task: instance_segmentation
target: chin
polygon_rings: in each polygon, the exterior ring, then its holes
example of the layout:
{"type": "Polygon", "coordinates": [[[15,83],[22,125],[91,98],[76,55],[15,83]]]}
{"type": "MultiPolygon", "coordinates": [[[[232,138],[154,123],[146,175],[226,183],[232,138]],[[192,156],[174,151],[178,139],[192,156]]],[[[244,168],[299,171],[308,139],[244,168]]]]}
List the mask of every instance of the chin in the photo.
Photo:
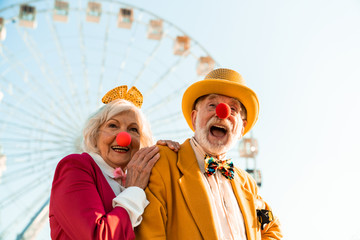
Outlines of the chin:
{"type": "Polygon", "coordinates": [[[229,144],[229,141],[227,140],[209,141],[208,139],[207,144],[210,148],[212,150],[216,153],[218,154],[225,153],[230,149],[232,144],[229,144]]]}
{"type": "Polygon", "coordinates": [[[211,154],[215,154],[215,155],[224,153],[228,151],[230,146],[228,137],[224,139],[218,140],[209,140],[210,136],[203,133],[201,133],[196,136],[197,141],[206,152],[211,154]]]}

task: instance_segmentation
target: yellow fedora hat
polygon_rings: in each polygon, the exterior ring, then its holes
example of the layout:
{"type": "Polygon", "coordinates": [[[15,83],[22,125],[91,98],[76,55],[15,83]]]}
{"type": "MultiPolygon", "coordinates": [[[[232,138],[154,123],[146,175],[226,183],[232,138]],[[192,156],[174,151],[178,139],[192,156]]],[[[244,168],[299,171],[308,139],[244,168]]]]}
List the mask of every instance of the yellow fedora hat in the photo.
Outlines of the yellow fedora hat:
{"type": "Polygon", "coordinates": [[[205,95],[212,94],[218,94],[223,95],[237,99],[244,105],[247,111],[247,124],[244,131],[244,135],[254,126],[258,118],[259,110],[259,104],[257,96],[254,91],[247,87],[244,80],[241,75],[237,72],[230,69],[220,68],[214,70],[207,74],[204,80],[199,81],[194,83],[188,87],[183,96],[182,101],[182,111],[185,118],[190,128],[194,131],[192,124],[191,113],[193,109],[195,101],[200,97],[205,95]]]}

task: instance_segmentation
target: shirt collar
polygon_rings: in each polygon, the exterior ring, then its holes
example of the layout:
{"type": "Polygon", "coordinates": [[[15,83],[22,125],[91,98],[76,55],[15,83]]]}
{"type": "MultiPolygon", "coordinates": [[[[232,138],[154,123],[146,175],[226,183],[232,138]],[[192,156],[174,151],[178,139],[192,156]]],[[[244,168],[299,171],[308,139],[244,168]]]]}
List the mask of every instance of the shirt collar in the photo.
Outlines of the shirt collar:
{"type": "MultiPolygon", "coordinates": [[[[190,138],[190,143],[194,151],[199,167],[202,173],[205,173],[205,164],[204,160],[205,154],[211,156],[211,154],[206,153],[199,143],[196,141],[195,137],[191,137],[193,138],[190,138]]],[[[224,155],[222,159],[223,159],[227,156],[224,155]]]]}
{"type": "Polygon", "coordinates": [[[89,152],[88,154],[92,157],[104,174],[108,175],[110,178],[114,178],[114,177],[113,173],[115,169],[107,164],[103,158],[98,154],[93,152],[89,152]]]}
{"type": "Polygon", "coordinates": [[[193,137],[191,138],[190,139],[190,143],[194,151],[199,167],[202,173],[205,173],[205,166],[204,159],[205,153],[201,146],[198,144],[194,137],[193,137]]]}

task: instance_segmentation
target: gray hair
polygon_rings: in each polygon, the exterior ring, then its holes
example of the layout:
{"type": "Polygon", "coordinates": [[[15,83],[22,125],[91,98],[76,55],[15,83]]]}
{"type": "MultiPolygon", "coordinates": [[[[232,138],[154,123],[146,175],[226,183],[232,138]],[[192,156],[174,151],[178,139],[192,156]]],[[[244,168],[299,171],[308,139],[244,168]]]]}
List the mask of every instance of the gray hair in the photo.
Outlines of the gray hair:
{"type": "Polygon", "coordinates": [[[90,117],[85,125],[83,132],[84,141],[83,144],[83,150],[87,152],[93,152],[98,153],[99,151],[96,146],[98,135],[98,131],[101,125],[107,121],[114,116],[126,111],[133,110],[138,117],[140,122],[139,126],[140,140],[140,147],[147,147],[153,145],[153,139],[149,123],[140,109],[130,102],[126,100],[121,99],[115,100],[107,104],[102,107],[90,117]]]}

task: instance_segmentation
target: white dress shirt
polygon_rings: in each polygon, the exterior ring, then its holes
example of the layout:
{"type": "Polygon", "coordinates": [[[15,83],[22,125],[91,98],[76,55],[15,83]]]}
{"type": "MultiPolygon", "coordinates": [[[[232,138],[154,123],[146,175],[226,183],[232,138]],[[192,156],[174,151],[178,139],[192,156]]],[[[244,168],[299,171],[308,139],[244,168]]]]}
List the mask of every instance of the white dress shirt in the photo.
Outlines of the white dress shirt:
{"type": "Polygon", "coordinates": [[[114,179],[113,173],[115,169],[107,164],[100,155],[91,152],[87,153],[92,157],[99,167],[104,175],[110,186],[114,192],[116,196],[113,200],[113,207],[118,207],[116,206],[123,207],[128,212],[133,228],[137,226],[141,223],[142,219],[142,215],[146,206],[150,203],[146,198],[144,190],[136,186],[132,187],[125,188],[122,184],[120,179],[114,179]]]}
{"type": "Polygon", "coordinates": [[[244,219],[233,191],[230,180],[223,176],[220,171],[215,171],[215,173],[208,177],[205,173],[205,164],[204,159],[205,153],[201,146],[196,142],[195,138],[191,138],[190,143],[195,153],[201,172],[203,173],[202,178],[209,197],[213,212],[214,220],[218,235],[218,239],[223,240],[247,240],[244,219]]]}

